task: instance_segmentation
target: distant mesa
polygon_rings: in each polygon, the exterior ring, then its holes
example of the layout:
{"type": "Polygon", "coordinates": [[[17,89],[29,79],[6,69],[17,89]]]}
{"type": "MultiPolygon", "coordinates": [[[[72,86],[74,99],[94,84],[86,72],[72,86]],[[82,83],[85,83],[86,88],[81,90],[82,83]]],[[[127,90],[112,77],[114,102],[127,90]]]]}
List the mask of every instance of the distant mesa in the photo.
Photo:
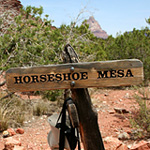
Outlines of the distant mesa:
{"type": "Polygon", "coordinates": [[[87,24],[89,24],[89,28],[90,30],[96,37],[106,39],[108,38],[108,35],[106,31],[102,30],[101,26],[99,24],[92,15],[87,21],[87,24]]]}

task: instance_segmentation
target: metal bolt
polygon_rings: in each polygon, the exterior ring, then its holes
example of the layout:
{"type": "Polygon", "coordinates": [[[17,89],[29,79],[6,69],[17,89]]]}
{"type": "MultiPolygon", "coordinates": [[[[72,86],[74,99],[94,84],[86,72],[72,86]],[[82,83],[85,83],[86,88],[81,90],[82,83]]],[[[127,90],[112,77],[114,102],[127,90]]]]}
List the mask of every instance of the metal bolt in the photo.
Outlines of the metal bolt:
{"type": "Polygon", "coordinates": [[[74,87],[75,85],[75,81],[71,81],[71,84],[70,82],[71,87],[74,87]]]}
{"type": "Polygon", "coordinates": [[[72,72],[74,72],[74,67],[71,67],[70,70],[72,72]]]}

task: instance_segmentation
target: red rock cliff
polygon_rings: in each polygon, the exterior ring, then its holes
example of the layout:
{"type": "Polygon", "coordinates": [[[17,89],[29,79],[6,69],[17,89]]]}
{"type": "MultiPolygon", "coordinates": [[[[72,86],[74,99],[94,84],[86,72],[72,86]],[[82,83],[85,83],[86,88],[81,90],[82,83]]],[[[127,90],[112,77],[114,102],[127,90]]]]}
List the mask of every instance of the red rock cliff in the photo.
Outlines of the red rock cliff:
{"type": "Polygon", "coordinates": [[[99,24],[92,15],[87,21],[87,24],[89,24],[89,28],[91,31],[96,37],[106,39],[108,36],[109,35],[105,32],[107,31],[102,30],[101,26],[99,24]]]}
{"type": "Polygon", "coordinates": [[[19,11],[19,10],[22,6],[20,1],[18,0],[0,0],[0,12],[1,12],[12,9],[18,11],[19,11]]]}

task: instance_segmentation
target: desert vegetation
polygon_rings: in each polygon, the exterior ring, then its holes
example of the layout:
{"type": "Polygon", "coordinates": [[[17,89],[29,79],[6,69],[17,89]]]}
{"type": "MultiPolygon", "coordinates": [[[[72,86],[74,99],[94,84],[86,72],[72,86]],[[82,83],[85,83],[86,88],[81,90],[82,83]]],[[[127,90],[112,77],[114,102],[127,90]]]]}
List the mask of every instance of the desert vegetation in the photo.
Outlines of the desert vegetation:
{"type": "MultiPolygon", "coordinates": [[[[79,56],[80,60],[84,62],[91,61],[100,61],[120,59],[133,59],[133,58],[141,60],[143,62],[144,70],[144,81],[143,86],[148,85],[150,78],[150,31],[149,27],[146,27],[140,30],[134,29],[132,31],[126,32],[122,34],[118,34],[117,37],[110,36],[106,39],[97,38],[88,30],[89,26],[84,19],[83,24],[78,25],[76,20],[68,25],[62,24],[59,29],[52,26],[53,20],[50,20],[48,15],[42,18],[43,11],[43,7],[37,8],[29,6],[22,9],[18,15],[14,18],[13,23],[6,26],[4,26],[6,20],[10,14],[5,13],[1,19],[0,17],[0,30],[1,34],[0,39],[0,70],[1,76],[8,68],[15,67],[37,66],[40,65],[55,64],[62,63],[62,55],[61,55],[65,45],[68,43],[74,48],[79,56]]],[[[0,131],[5,130],[8,126],[18,126],[22,125],[25,118],[25,114],[27,109],[29,114],[39,115],[48,113],[48,109],[46,104],[42,105],[39,103],[33,107],[32,103],[25,101],[20,100],[19,98],[13,95],[14,96],[4,99],[6,100],[1,99],[0,108],[0,131]]],[[[41,92],[37,91],[36,94],[42,95],[44,100],[53,101],[57,100],[57,98],[61,96],[63,91],[47,91],[41,92]]],[[[146,103],[139,103],[140,109],[139,115],[144,115],[143,120],[147,124],[149,124],[149,110],[146,106],[146,103]]],[[[133,125],[137,127],[144,125],[139,123],[141,122],[141,118],[140,121],[132,121],[133,125]]],[[[1,93],[0,96],[2,99],[9,92],[6,90],[1,93]]],[[[150,133],[150,127],[145,125],[144,126],[150,133]]],[[[146,21],[149,26],[150,24],[150,17],[146,21]]],[[[78,20],[82,12],[77,16],[78,20]]]]}

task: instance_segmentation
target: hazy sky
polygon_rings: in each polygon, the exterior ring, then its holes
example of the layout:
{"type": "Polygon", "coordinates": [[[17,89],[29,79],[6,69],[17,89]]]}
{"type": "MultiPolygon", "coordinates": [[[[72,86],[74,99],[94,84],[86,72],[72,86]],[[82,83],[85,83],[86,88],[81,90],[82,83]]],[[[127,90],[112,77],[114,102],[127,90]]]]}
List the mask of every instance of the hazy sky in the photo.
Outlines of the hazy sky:
{"type": "Polygon", "coordinates": [[[105,30],[109,35],[113,35],[115,37],[117,32],[125,33],[123,32],[128,31],[134,30],[132,29],[134,28],[141,29],[141,28],[149,25],[144,21],[150,17],[150,0],[20,0],[23,6],[25,6],[29,5],[39,7],[39,6],[43,6],[44,10],[44,14],[48,14],[50,19],[54,20],[53,26],[59,27],[62,24],[70,24],[70,22],[74,20],[82,9],[86,6],[87,13],[86,11],[82,17],[85,17],[83,18],[88,20],[89,16],[93,15],[97,21],[98,21],[104,31],[105,30]]]}

